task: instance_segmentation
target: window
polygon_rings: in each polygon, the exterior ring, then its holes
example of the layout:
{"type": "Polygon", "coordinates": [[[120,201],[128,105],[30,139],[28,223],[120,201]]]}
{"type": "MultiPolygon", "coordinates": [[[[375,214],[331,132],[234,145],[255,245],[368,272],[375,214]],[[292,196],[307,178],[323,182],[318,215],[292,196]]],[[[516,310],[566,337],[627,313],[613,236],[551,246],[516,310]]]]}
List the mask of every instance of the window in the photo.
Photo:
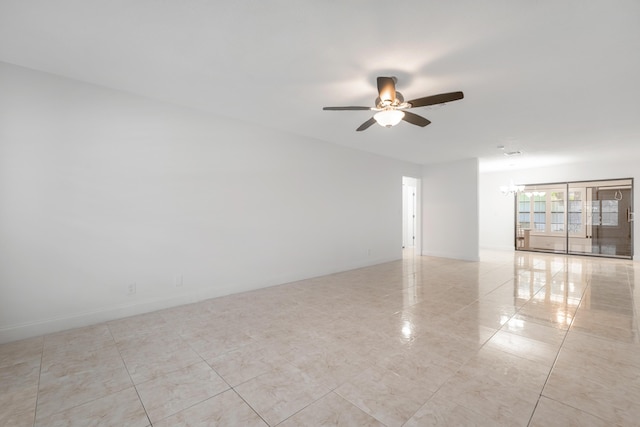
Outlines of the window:
{"type": "Polygon", "coordinates": [[[571,233],[583,233],[582,200],[582,191],[569,191],[568,206],[568,231],[571,233]]]}
{"type": "Polygon", "coordinates": [[[551,232],[564,232],[564,191],[552,191],[551,194],[551,232]]]}
{"type": "Polygon", "coordinates": [[[561,233],[565,232],[565,198],[566,191],[554,189],[549,191],[526,191],[518,193],[517,204],[518,213],[517,211],[518,227],[521,229],[529,229],[533,233],[540,234],[561,233]]]}
{"type": "Polygon", "coordinates": [[[531,208],[530,197],[525,193],[518,193],[518,222],[521,228],[526,229],[531,229],[531,208]]]}
{"type": "Polygon", "coordinates": [[[543,193],[533,193],[534,204],[533,208],[534,226],[535,231],[544,232],[546,228],[546,193],[542,192],[543,193]]]}
{"type": "Polygon", "coordinates": [[[601,200],[602,207],[601,212],[601,225],[606,226],[618,226],[618,200],[601,200]]]}

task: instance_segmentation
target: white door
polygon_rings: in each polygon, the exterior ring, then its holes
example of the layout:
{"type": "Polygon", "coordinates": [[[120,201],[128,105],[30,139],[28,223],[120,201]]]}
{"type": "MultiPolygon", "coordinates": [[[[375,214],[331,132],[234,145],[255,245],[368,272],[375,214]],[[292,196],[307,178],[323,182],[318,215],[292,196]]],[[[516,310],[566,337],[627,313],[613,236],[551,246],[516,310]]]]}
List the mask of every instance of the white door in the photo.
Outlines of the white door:
{"type": "Polygon", "coordinates": [[[417,231],[416,227],[417,217],[417,192],[416,179],[408,177],[403,177],[403,248],[414,248],[416,245],[416,237],[417,231]]]}

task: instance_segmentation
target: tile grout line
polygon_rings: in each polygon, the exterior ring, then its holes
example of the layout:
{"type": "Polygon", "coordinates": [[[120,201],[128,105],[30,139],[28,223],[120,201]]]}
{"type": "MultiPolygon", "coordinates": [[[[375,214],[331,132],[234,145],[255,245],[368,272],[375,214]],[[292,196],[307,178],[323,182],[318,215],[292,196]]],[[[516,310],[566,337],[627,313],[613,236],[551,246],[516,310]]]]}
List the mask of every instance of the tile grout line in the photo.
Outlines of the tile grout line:
{"type": "MultiPolygon", "coordinates": [[[[582,292],[580,299],[580,303],[576,308],[574,312],[570,323],[568,326],[555,358],[552,364],[548,374],[542,387],[535,405],[530,417],[529,421],[527,424],[528,427],[530,426],[534,416],[539,404],[541,397],[543,397],[543,392],[556,365],[565,343],[572,325],[575,320],[575,316],[582,302],[587,291],[591,285],[590,279],[582,292]]],[[[564,259],[567,259],[566,255],[564,259]]],[[[539,292],[543,289],[542,289],[537,292],[539,292]]],[[[555,274],[559,274],[559,272],[555,274]]]]}
{"type": "MultiPolygon", "coordinates": [[[[442,382],[425,402],[412,414],[404,424],[409,420],[425,405],[437,394],[439,390],[465,366],[473,359],[473,357],[477,356],[485,345],[502,329],[503,324],[485,341],[479,346],[474,355],[461,364],[456,370],[446,381],[442,382]]],[[[474,301],[457,310],[454,314],[478,302],[479,302],[479,298],[474,301]]],[[[477,415],[481,415],[472,409],[460,404],[456,403],[458,405],[477,415]]],[[[509,279],[504,282],[493,289],[485,295],[485,296],[494,291],[512,279],[509,279]]],[[[518,310],[510,317],[509,321],[516,315],[519,310],[518,310]]]]}
{"type": "MultiPolygon", "coordinates": [[[[337,389],[335,388],[331,389],[326,393],[315,400],[306,405],[302,408],[290,415],[275,425],[276,426],[281,424],[293,417],[297,414],[301,412],[327,396],[332,393],[337,389]]],[[[356,405],[355,405],[347,399],[340,395],[336,393],[334,393],[338,396],[351,404],[355,407],[359,409],[361,409],[356,405]]]]}
{"type": "Polygon", "coordinates": [[[237,396],[260,418],[265,424],[265,425],[270,426],[270,425],[254,407],[236,390],[234,386],[229,389],[232,390],[235,394],[237,396]]]}
{"type": "Polygon", "coordinates": [[[135,391],[141,406],[144,411],[150,426],[154,426],[150,419],[148,412],[140,396],[136,385],[132,378],[128,367],[123,357],[113,334],[109,325],[107,321],[106,326],[114,342],[114,345],[116,349],[129,378],[133,387],[135,391]]]}
{"type": "Polygon", "coordinates": [[[40,395],[40,385],[42,372],[43,358],[44,354],[45,336],[42,336],[42,348],[40,354],[40,362],[38,378],[38,383],[36,391],[36,399],[34,411],[33,427],[36,427],[37,413],[38,402],[40,395]]]}

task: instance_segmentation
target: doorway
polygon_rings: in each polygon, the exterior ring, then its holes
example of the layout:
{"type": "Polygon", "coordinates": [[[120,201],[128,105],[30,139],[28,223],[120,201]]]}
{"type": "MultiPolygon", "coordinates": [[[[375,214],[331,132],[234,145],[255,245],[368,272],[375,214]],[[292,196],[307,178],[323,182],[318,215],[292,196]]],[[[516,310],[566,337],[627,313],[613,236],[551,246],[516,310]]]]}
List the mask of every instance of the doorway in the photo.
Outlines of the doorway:
{"type": "Polygon", "coordinates": [[[420,194],[420,180],[412,177],[403,176],[402,181],[402,247],[405,252],[412,251],[416,255],[420,253],[420,224],[419,220],[420,194]]]}

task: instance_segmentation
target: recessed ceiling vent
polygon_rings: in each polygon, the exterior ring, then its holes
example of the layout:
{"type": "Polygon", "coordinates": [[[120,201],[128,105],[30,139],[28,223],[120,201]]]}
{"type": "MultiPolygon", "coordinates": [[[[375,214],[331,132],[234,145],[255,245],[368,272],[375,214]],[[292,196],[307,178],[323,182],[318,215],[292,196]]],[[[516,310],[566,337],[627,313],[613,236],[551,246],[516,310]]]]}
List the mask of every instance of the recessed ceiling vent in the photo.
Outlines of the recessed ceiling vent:
{"type": "Polygon", "coordinates": [[[502,153],[507,157],[513,157],[520,156],[524,153],[522,151],[518,150],[516,151],[509,151],[502,153]]]}

